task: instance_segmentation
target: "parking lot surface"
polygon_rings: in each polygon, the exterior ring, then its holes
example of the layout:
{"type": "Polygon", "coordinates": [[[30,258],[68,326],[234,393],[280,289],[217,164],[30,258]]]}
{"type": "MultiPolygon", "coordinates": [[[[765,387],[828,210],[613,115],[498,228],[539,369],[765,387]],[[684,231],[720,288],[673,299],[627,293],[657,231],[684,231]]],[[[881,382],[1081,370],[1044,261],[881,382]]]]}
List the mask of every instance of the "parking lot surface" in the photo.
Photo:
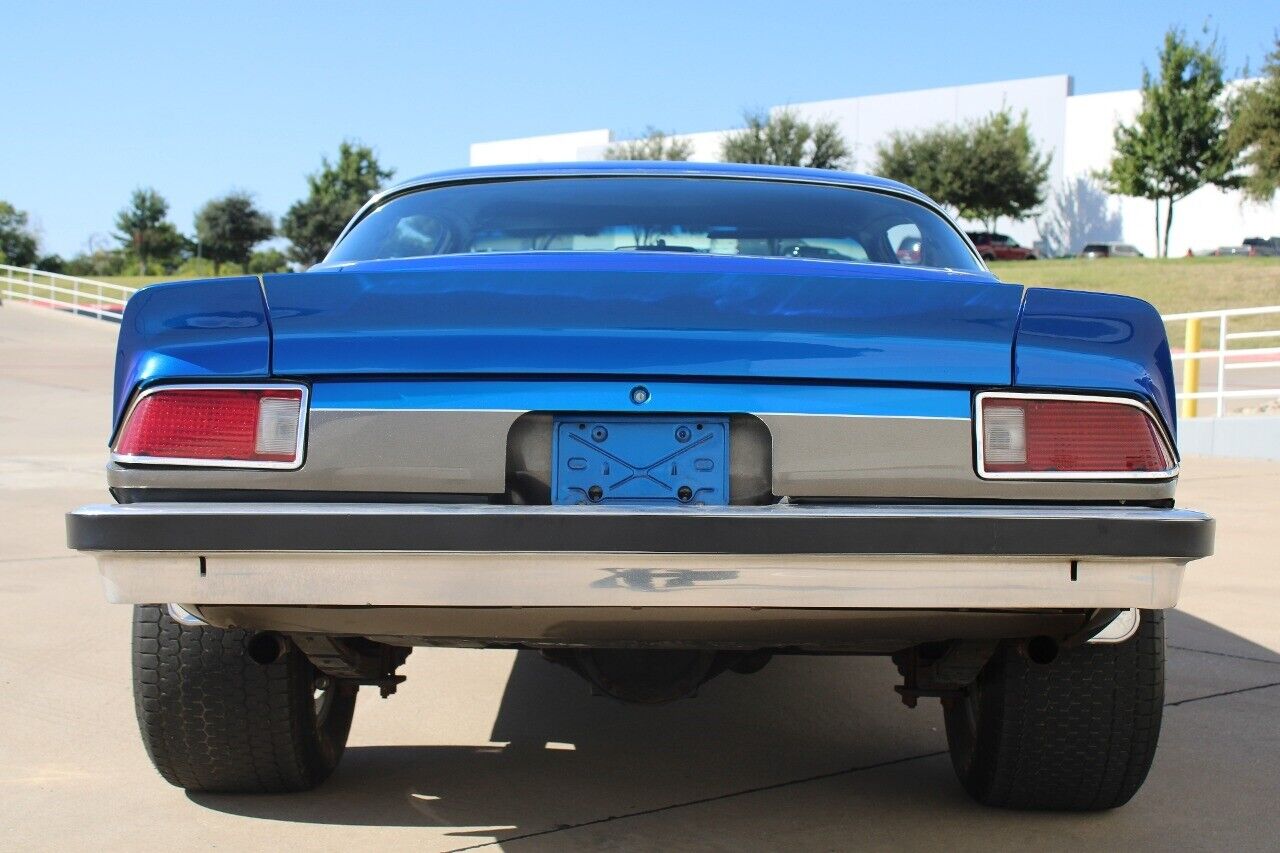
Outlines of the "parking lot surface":
{"type": "Polygon", "coordinates": [[[416,649],[404,670],[409,681],[388,701],[362,690],[347,754],[331,781],[310,794],[266,797],[188,795],[164,783],[148,764],[134,725],[129,662],[130,608],[105,604],[93,562],[64,548],[62,512],[79,504],[107,500],[103,475],[115,326],[21,306],[0,309],[0,625],[0,847],[13,849],[346,848],[457,850],[498,844],[509,850],[636,849],[989,849],[1088,850],[1131,848],[1264,850],[1280,847],[1280,463],[1194,458],[1186,460],[1178,503],[1218,516],[1218,554],[1192,565],[1178,611],[1169,614],[1167,703],[1160,749],[1149,781],[1128,806],[1105,814],[1029,814],[990,810],[969,802],[952,776],[937,702],[907,710],[891,690],[897,673],[884,659],[781,657],[754,676],[727,674],[708,684],[697,698],[651,709],[590,697],[584,682],[530,653],[416,649]]]}

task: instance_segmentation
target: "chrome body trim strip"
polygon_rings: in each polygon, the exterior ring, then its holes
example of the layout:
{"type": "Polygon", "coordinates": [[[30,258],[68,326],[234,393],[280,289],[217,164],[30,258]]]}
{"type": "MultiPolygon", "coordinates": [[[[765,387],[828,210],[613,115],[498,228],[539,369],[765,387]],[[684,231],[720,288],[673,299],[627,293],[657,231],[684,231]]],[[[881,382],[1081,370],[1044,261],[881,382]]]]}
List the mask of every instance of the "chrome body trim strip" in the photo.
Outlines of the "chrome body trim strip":
{"type": "MultiPolygon", "coordinates": [[[[108,485],[119,490],[204,490],[215,498],[220,491],[275,490],[325,492],[495,495],[507,492],[507,455],[520,438],[513,426],[534,414],[522,409],[327,409],[313,406],[308,422],[305,465],[292,471],[109,465],[108,485]]],[[[776,413],[750,415],[768,428],[759,476],[774,495],[819,500],[849,498],[879,500],[899,498],[956,500],[1157,501],[1173,497],[1176,480],[1066,481],[983,479],[975,471],[972,422],[969,417],[776,413]]]]}

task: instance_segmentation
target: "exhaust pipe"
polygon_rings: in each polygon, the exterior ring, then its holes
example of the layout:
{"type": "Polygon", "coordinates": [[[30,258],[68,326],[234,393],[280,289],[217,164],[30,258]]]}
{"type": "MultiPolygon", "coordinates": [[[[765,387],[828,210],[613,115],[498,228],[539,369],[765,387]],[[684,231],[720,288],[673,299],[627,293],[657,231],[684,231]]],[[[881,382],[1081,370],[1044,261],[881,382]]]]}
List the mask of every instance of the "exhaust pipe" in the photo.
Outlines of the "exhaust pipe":
{"type": "Polygon", "coordinates": [[[250,659],[263,666],[273,664],[281,660],[288,653],[288,644],[286,639],[278,633],[268,631],[255,634],[248,642],[246,651],[250,659]]]}
{"type": "Polygon", "coordinates": [[[1053,663],[1058,657],[1060,650],[1059,643],[1053,638],[1041,635],[1028,639],[1022,646],[1023,655],[1035,664],[1046,665],[1053,663]]]}

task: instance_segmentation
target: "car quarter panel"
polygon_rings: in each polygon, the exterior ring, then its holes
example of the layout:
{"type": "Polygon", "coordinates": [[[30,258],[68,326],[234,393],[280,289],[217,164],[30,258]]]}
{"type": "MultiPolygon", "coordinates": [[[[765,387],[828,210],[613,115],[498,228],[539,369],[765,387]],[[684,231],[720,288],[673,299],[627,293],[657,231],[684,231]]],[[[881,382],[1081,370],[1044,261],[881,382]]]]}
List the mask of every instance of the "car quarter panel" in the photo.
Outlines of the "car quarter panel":
{"type": "Polygon", "coordinates": [[[180,282],[150,286],[135,294],[126,305],[121,324],[116,364],[113,405],[113,423],[118,425],[128,401],[137,389],[158,381],[264,378],[270,375],[270,333],[260,281],[254,276],[180,282]]]}
{"type": "Polygon", "coordinates": [[[1128,296],[1055,289],[1029,288],[1026,293],[1015,346],[1014,385],[1037,389],[1075,391],[1090,393],[1112,392],[1140,398],[1154,405],[1171,435],[1176,435],[1174,380],[1170,351],[1162,318],[1150,303],[1128,296]]]}

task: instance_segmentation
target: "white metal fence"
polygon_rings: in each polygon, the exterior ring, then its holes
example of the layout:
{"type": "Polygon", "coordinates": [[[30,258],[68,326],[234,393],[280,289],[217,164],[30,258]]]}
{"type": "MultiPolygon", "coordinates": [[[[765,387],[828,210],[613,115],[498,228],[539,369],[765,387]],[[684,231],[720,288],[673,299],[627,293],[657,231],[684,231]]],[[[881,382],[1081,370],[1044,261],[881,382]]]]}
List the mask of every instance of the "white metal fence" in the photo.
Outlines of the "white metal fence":
{"type": "MultiPolygon", "coordinates": [[[[1184,324],[1183,351],[1174,353],[1173,359],[1183,367],[1178,395],[1184,418],[1205,414],[1198,405],[1200,401],[1212,401],[1213,414],[1219,417],[1228,414],[1230,401],[1245,399],[1280,400],[1280,305],[1163,315],[1166,325],[1184,324]],[[1200,364],[1210,361],[1217,375],[1212,390],[1202,390],[1200,364]],[[1217,346],[1203,347],[1203,328],[1216,326],[1217,346]],[[1231,331],[1232,323],[1243,318],[1263,318],[1249,324],[1264,327],[1231,331]],[[1272,346],[1232,346],[1247,341],[1274,341],[1272,346]],[[1246,375],[1261,377],[1261,381],[1242,381],[1235,378],[1246,375]]],[[[0,297],[39,305],[118,322],[121,318],[124,305],[138,288],[0,264],[0,297]]],[[[1176,328],[1171,330],[1171,341],[1177,343],[1176,328]]]]}
{"type": "Polygon", "coordinates": [[[0,297],[11,300],[25,302],[107,320],[120,322],[124,305],[138,289],[120,285],[26,268],[0,264],[0,297]]]}
{"type": "MultiPolygon", "coordinates": [[[[1228,406],[1233,401],[1252,399],[1280,400],[1280,305],[1217,310],[1163,315],[1166,325],[1184,323],[1183,351],[1173,353],[1173,360],[1182,367],[1178,396],[1182,417],[1195,417],[1209,414],[1220,417],[1230,413],[1228,406]],[[1204,390],[1201,364],[1207,361],[1214,370],[1213,390],[1204,390]],[[1216,346],[1204,346],[1204,328],[1207,324],[1216,334],[1216,346]],[[1201,400],[1212,401],[1213,412],[1203,411],[1199,404],[1201,400]],[[1272,346],[1252,346],[1241,342],[1272,341],[1272,346]],[[1245,317],[1252,329],[1238,330],[1245,317]]],[[[1176,334],[1170,334],[1171,343],[1178,343],[1176,334]]]]}

